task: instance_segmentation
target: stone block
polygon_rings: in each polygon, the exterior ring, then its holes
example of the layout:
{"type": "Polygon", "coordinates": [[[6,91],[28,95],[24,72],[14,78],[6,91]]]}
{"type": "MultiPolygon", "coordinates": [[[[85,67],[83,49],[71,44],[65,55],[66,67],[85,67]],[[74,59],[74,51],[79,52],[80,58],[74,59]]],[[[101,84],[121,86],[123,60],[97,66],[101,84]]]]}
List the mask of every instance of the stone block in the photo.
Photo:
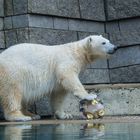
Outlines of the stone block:
{"type": "Polygon", "coordinates": [[[17,43],[17,39],[16,30],[8,30],[6,31],[5,32],[5,38],[6,44],[6,48],[16,44],[17,43]]]}
{"type": "Polygon", "coordinates": [[[36,28],[31,28],[29,29],[30,33],[30,41],[33,43],[39,43],[49,45],[53,45],[66,43],[70,42],[78,40],[77,39],[77,33],[73,31],[69,31],[55,30],[50,29],[36,28]]]}
{"type": "Polygon", "coordinates": [[[111,83],[136,83],[140,82],[140,65],[136,65],[132,66],[124,67],[113,69],[108,70],[110,71],[110,79],[111,83]]]}
{"type": "Polygon", "coordinates": [[[0,17],[3,17],[4,15],[4,0],[0,0],[0,17]]]}
{"type": "Polygon", "coordinates": [[[13,14],[13,0],[5,0],[4,7],[5,11],[4,9],[5,15],[6,16],[14,15],[13,14]]]}
{"type": "Polygon", "coordinates": [[[119,32],[120,30],[119,26],[119,22],[118,21],[114,21],[112,22],[106,22],[106,32],[109,33],[119,32]]]}
{"type": "Polygon", "coordinates": [[[139,95],[140,89],[140,88],[131,86],[131,85],[128,87],[123,87],[123,84],[119,86],[116,85],[116,87],[114,86],[112,86],[104,88],[99,88],[99,86],[96,90],[96,86],[94,87],[93,85],[92,93],[97,94],[102,101],[103,101],[105,108],[105,114],[108,115],[134,115],[139,114],[140,108],[139,109],[140,101],[139,103],[140,97],[140,93],[139,95]]]}
{"type": "Polygon", "coordinates": [[[133,31],[131,32],[135,31],[140,30],[140,26],[139,22],[140,24],[140,20],[138,17],[137,19],[133,19],[123,20],[119,21],[120,29],[122,31],[133,31]]]}
{"type": "Polygon", "coordinates": [[[91,32],[93,33],[85,32],[78,32],[78,36],[79,40],[82,39],[83,39],[91,35],[97,35],[98,33],[91,32]]]}
{"type": "Polygon", "coordinates": [[[95,22],[91,21],[87,21],[79,20],[70,19],[68,20],[69,24],[69,30],[79,31],[92,32],[104,33],[105,29],[104,31],[104,23],[95,22]]]}
{"type": "Polygon", "coordinates": [[[82,39],[90,35],[102,35],[106,38],[108,38],[108,34],[104,33],[98,33],[90,32],[92,33],[86,32],[78,32],[78,38],[81,39],[82,39]]]}
{"type": "Polygon", "coordinates": [[[12,18],[13,24],[13,28],[19,28],[24,27],[28,27],[29,23],[28,19],[28,15],[19,15],[17,16],[13,16],[12,18]]]}
{"type": "Polygon", "coordinates": [[[52,115],[52,110],[50,104],[50,102],[48,98],[44,98],[40,99],[40,100],[35,102],[36,109],[36,113],[42,116],[52,115]]]}
{"type": "Polygon", "coordinates": [[[109,68],[114,68],[118,67],[127,66],[131,65],[140,64],[140,46],[131,46],[133,47],[121,48],[114,54],[112,56],[109,60],[109,68]]]}
{"type": "Polygon", "coordinates": [[[121,32],[117,32],[111,33],[109,34],[111,42],[116,45],[119,46],[124,46],[135,45],[140,44],[140,33],[137,29],[137,31],[125,31],[123,32],[119,31],[121,32]]]}
{"type": "Polygon", "coordinates": [[[36,15],[29,15],[29,25],[30,27],[34,27],[49,28],[53,28],[53,18],[48,16],[36,15]]]}
{"type": "Polygon", "coordinates": [[[128,0],[124,1],[120,0],[107,0],[106,3],[107,1],[106,6],[107,4],[107,10],[108,20],[121,19],[125,18],[136,17],[140,16],[140,1],[138,0],[128,0]]]}
{"type": "Polygon", "coordinates": [[[104,6],[104,1],[102,0],[79,0],[80,6],[81,18],[92,20],[101,21],[105,21],[105,17],[104,6]]]}
{"type": "Polygon", "coordinates": [[[109,78],[109,74],[108,69],[86,69],[85,71],[80,74],[80,81],[81,79],[82,83],[87,84],[102,83],[109,83],[110,82],[109,78]]]}
{"type": "Polygon", "coordinates": [[[54,18],[54,29],[61,29],[68,30],[69,26],[68,28],[68,19],[64,18],[54,18]]]}
{"type": "Polygon", "coordinates": [[[3,30],[3,18],[0,18],[0,30],[3,30]]]}
{"type": "Polygon", "coordinates": [[[29,43],[30,42],[29,35],[29,29],[27,28],[20,28],[18,29],[6,30],[5,33],[6,47],[6,48],[19,43],[29,43]]]}
{"type": "Polygon", "coordinates": [[[99,89],[94,91],[93,89],[93,93],[96,93],[99,97],[103,102],[104,103],[106,115],[122,115],[126,114],[125,115],[129,113],[129,106],[128,108],[129,96],[127,96],[131,93],[126,89],[127,90],[121,89],[116,89],[109,88],[105,89],[99,89]],[[95,92],[99,92],[97,93],[95,92]]]}
{"type": "Polygon", "coordinates": [[[0,31],[0,49],[4,49],[5,47],[5,39],[4,32],[2,31],[0,31]]]}
{"type": "Polygon", "coordinates": [[[107,64],[107,60],[105,59],[99,59],[101,60],[96,60],[96,61],[90,64],[90,68],[99,68],[97,69],[102,68],[107,68],[108,67],[107,64]]]}
{"type": "Polygon", "coordinates": [[[5,17],[4,20],[4,29],[12,29],[13,28],[12,21],[12,17],[10,15],[9,17],[5,17]]]}
{"type": "Polygon", "coordinates": [[[23,14],[28,13],[28,0],[20,0],[22,1],[18,0],[13,0],[13,6],[14,10],[12,11],[14,11],[14,15],[23,14]]]}
{"type": "Polygon", "coordinates": [[[80,16],[78,4],[78,1],[76,0],[56,0],[58,1],[54,0],[39,0],[41,1],[35,0],[28,0],[28,9],[29,13],[36,13],[40,14],[53,15],[64,17],[66,17],[79,18],[80,16]]]}
{"type": "Polygon", "coordinates": [[[16,30],[17,36],[17,43],[29,43],[30,42],[29,35],[29,29],[27,28],[20,28],[16,30]]]}

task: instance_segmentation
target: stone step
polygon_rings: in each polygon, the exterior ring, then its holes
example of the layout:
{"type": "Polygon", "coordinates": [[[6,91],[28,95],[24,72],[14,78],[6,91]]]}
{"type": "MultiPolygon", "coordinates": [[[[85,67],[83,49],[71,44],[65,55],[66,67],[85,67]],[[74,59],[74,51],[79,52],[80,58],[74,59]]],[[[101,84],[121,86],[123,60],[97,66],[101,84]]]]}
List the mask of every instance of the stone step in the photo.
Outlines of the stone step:
{"type": "Polygon", "coordinates": [[[140,84],[136,83],[132,84],[116,84],[112,85],[112,84],[99,85],[95,85],[85,86],[86,89],[93,93],[96,93],[99,97],[99,98],[103,100],[104,106],[105,104],[106,115],[136,115],[140,114],[140,84]]]}
{"type": "MultiPolygon", "coordinates": [[[[85,85],[85,87],[88,91],[90,93],[97,94],[99,98],[103,101],[105,108],[105,114],[108,115],[139,115],[140,113],[140,84],[135,83],[133,84],[106,84],[100,85],[102,84],[96,85],[85,85]]],[[[75,115],[78,114],[78,100],[75,99],[72,95],[68,95],[67,97],[63,103],[66,111],[70,112],[75,115]]]]}

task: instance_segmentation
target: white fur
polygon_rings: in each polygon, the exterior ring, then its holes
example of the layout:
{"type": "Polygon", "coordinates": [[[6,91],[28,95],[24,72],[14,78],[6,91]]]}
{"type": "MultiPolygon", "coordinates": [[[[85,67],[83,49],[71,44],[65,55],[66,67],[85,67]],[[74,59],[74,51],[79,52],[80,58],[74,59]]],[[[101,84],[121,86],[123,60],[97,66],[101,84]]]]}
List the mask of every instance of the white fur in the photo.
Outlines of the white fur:
{"type": "MultiPolygon", "coordinates": [[[[58,91],[70,92],[82,99],[84,98],[91,99],[95,98],[95,96],[89,95],[87,93],[79,80],[78,75],[83,67],[84,67],[89,63],[101,57],[105,57],[109,50],[113,48],[113,45],[106,39],[101,36],[91,36],[82,40],[62,45],[49,46],[36,44],[32,44],[26,43],[15,45],[7,49],[7,50],[0,54],[0,66],[4,67],[10,78],[10,79],[16,86],[19,89],[22,101],[27,102],[33,101],[43,96],[52,96],[52,94],[62,94],[58,91]],[[102,42],[106,42],[106,45],[102,45],[102,42]]],[[[54,99],[54,102],[56,102],[55,113],[62,109],[61,105],[57,105],[57,99],[54,99]]],[[[0,93],[0,96],[5,96],[9,94],[10,99],[12,93],[8,93],[5,90],[5,93],[0,93]]],[[[64,98],[64,96],[59,95],[60,98],[64,98]]],[[[7,107],[13,111],[13,108],[7,107]]],[[[13,94],[13,101],[15,100],[13,94]]],[[[6,109],[9,113],[10,110],[6,109]]],[[[8,101],[10,100],[5,99],[8,101]]]]}

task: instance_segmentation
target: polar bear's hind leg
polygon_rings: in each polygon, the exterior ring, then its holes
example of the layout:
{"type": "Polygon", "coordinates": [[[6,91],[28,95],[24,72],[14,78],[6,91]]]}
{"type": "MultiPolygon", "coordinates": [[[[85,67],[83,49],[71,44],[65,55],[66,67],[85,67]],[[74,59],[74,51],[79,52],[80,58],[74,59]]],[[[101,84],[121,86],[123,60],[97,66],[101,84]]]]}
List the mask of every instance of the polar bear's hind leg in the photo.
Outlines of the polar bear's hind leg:
{"type": "Polygon", "coordinates": [[[15,80],[13,81],[11,77],[10,78],[9,74],[3,66],[0,66],[0,100],[1,98],[0,103],[2,104],[4,112],[5,119],[9,121],[27,121],[31,120],[31,117],[29,116],[25,116],[21,111],[21,106],[22,96],[21,92],[18,87],[18,85],[15,80]]]}

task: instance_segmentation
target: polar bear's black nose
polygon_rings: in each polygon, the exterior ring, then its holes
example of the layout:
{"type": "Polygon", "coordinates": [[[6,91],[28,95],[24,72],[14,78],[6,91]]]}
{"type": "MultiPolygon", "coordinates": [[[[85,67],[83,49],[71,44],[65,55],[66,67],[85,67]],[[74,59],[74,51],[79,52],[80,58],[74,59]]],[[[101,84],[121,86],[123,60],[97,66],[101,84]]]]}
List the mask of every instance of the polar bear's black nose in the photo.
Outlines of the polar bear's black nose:
{"type": "Polygon", "coordinates": [[[116,46],[114,46],[114,49],[117,50],[119,48],[116,46]]]}
{"type": "Polygon", "coordinates": [[[115,49],[110,49],[109,51],[108,49],[108,54],[113,54],[115,51],[115,49]]]}
{"type": "Polygon", "coordinates": [[[109,49],[107,53],[110,54],[116,53],[115,52],[118,48],[118,47],[112,44],[110,45],[113,46],[109,49]]]}

